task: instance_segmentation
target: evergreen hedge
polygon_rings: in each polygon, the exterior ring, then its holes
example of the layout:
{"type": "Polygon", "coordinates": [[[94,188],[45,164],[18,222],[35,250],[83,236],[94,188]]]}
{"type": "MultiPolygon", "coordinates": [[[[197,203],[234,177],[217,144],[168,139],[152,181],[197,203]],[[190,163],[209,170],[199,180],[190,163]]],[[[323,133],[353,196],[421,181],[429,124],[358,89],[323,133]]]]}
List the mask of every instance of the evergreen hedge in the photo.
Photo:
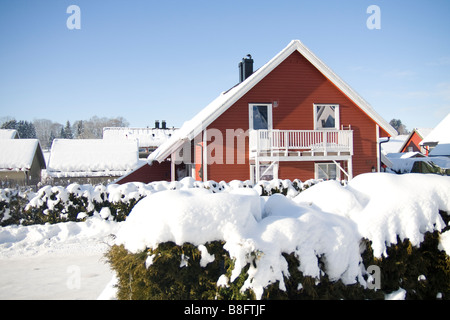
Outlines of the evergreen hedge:
{"type": "MultiPolygon", "coordinates": [[[[170,183],[164,181],[147,184],[139,183],[132,183],[121,185],[111,185],[107,186],[101,185],[84,185],[72,184],[66,187],[58,186],[44,186],[34,193],[29,190],[23,192],[16,189],[0,189],[0,222],[1,226],[16,224],[26,225],[64,222],[71,221],[82,221],[96,213],[100,213],[103,208],[108,208],[110,215],[104,218],[120,222],[124,221],[135,205],[148,194],[164,190],[175,190],[186,186],[178,181],[170,183]]],[[[212,181],[202,182],[196,181],[189,187],[196,188],[206,188],[215,193],[237,188],[254,188],[262,196],[268,196],[279,193],[293,197],[321,180],[310,180],[303,183],[297,179],[293,181],[283,180],[262,181],[254,186],[248,181],[233,181],[229,183],[212,181]]]]}
{"type": "MultiPolygon", "coordinates": [[[[215,260],[204,267],[200,266],[201,254],[197,246],[187,243],[180,246],[171,242],[161,243],[156,249],[148,249],[138,253],[130,253],[121,245],[113,245],[105,256],[118,277],[117,298],[139,300],[203,299],[226,300],[254,299],[255,295],[251,291],[239,292],[247,276],[248,265],[242,270],[240,276],[226,287],[216,285],[220,275],[230,276],[235,263],[223,247],[224,243],[220,241],[205,244],[209,254],[214,254],[215,260]],[[152,256],[152,265],[148,264],[148,258],[152,256]],[[180,262],[187,259],[187,265],[180,262]]],[[[293,253],[282,253],[288,264],[290,276],[284,279],[286,290],[280,290],[277,282],[265,288],[262,299],[304,299],[308,300],[329,299],[384,299],[385,295],[401,288],[406,291],[406,299],[441,299],[450,300],[450,257],[443,251],[439,249],[439,240],[440,232],[426,233],[420,247],[413,247],[408,239],[398,240],[396,245],[392,244],[387,248],[387,257],[374,258],[370,240],[362,239],[361,247],[365,247],[362,257],[365,268],[374,265],[380,268],[381,288],[368,289],[359,284],[346,285],[339,281],[329,281],[319,257],[319,263],[323,272],[320,280],[304,275],[299,270],[300,262],[293,253]]],[[[449,221],[448,213],[440,212],[447,225],[449,221]]],[[[450,228],[446,227],[442,232],[450,228]]]]}

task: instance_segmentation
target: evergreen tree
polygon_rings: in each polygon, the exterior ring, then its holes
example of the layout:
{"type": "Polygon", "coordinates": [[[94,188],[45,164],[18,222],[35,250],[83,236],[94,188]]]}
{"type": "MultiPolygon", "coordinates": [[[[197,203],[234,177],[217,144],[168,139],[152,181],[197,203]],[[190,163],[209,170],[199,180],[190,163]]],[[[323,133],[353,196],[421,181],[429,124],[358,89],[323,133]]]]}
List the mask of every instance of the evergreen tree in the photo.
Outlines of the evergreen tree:
{"type": "Polygon", "coordinates": [[[16,129],[17,127],[17,121],[13,119],[13,120],[6,121],[6,122],[2,124],[1,129],[16,129]]]}
{"type": "Polygon", "coordinates": [[[32,122],[24,121],[22,120],[18,121],[14,120],[10,120],[6,122],[1,126],[1,129],[13,129],[17,130],[18,133],[20,138],[25,139],[36,139],[36,131],[34,126],[32,122]]]}
{"type": "Polygon", "coordinates": [[[65,137],[63,138],[69,139],[73,139],[73,135],[70,123],[68,120],[66,123],[66,125],[64,129],[64,133],[65,137]]]}
{"type": "Polygon", "coordinates": [[[65,134],[64,127],[61,127],[60,134],[60,138],[65,139],[66,138],[65,134]]]}

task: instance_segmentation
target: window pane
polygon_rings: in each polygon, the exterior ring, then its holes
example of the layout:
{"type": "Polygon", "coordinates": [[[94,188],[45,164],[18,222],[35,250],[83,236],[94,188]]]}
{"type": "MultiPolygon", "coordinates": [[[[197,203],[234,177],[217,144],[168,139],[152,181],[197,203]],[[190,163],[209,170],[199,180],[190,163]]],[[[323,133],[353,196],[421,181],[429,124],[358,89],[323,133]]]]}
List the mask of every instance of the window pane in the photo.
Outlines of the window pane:
{"type": "Polygon", "coordinates": [[[253,129],[256,130],[262,129],[266,131],[269,127],[268,126],[268,107],[266,106],[253,106],[253,129]]]}
{"type": "Polygon", "coordinates": [[[335,113],[336,107],[334,106],[317,106],[316,114],[317,114],[316,122],[316,126],[318,129],[327,128],[335,128],[335,113]]]}
{"type": "Polygon", "coordinates": [[[337,178],[337,168],[335,164],[333,163],[323,163],[317,165],[318,174],[317,175],[318,179],[329,180],[336,180],[337,178]]]}
{"type": "Polygon", "coordinates": [[[270,181],[274,179],[273,170],[273,166],[268,170],[266,170],[270,167],[267,165],[261,165],[260,168],[260,180],[270,181]]]}

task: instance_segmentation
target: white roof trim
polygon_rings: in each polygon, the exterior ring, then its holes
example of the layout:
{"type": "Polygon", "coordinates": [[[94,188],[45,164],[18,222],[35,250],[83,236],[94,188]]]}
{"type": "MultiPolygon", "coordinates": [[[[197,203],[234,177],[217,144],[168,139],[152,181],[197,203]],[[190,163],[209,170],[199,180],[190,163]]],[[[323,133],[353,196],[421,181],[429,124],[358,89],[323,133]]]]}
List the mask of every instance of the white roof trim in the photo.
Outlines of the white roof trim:
{"type": "Polygon", "coordinates": [[[174,151],[183,144],[182,141],[191,140],[205,129],[224,112],[258,83],[296,50],[301,54],[309,61],[326,77],[333,83],[357,105],[366,113],[383,129],[389,134],[393,136],[397,135],[396,130],[378,114],[375,111],[370,105],[305,46],[298,40],[294,40],[286,47],[267,63],[255,72],[245,80],[226,92],[222,94],[197,114],[194,118],[189,121],[185,122],[179,131],[152,153],[148,158],[148,162],[157,161],[162,162],[174,151]]]}

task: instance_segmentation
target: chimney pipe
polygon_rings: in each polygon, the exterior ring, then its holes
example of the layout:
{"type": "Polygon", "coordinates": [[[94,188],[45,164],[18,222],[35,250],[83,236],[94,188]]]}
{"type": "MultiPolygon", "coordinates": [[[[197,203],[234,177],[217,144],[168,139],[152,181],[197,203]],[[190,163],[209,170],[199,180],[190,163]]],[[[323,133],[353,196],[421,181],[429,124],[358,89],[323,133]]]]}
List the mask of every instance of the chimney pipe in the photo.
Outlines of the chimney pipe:
{"type": "Polygon", "coordinates": [[[253,62],[254,62],[251,55],[249,53],[247,56],[243,58],[241,62],[239,62],[239,82],[242,82],[250,76],[253,72],[253,62]]]}
{"type": "Polygon", "coordinates": [[[162,120],[162,129],[166,129],[166,121],[164,120],[162,120]]]}
{"type": "Polygon", "coordinates": [[[159,129],[159,120],[155,120],[155,129],[159,129]]]}

